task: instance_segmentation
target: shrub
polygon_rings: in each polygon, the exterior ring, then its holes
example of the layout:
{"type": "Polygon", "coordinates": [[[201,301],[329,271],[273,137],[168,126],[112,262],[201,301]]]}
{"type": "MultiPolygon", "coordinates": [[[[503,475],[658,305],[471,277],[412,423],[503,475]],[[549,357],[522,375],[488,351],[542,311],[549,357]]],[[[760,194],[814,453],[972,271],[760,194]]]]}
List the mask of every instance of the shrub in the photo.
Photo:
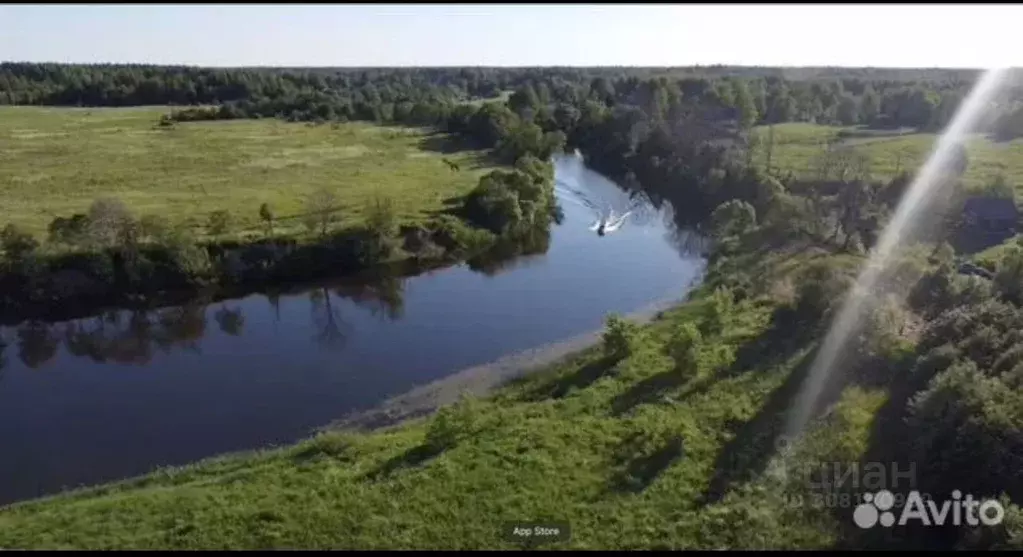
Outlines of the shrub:
{"type": "Polygon", "coordinates": [[[722,239],[730,236],[743,234],[756,226],[756,213],[754,207],[748,203],[735,199],[720,204],[712,213],[710,217],[712,234],[717,238],[722,239]]]}
{"type": "Polygon", "coordinates": [[[438,451],[444,450],[453,446],[459,441],[475,433],[479,426],[480,418],[479,405],[474,397],[464,393],[456,403],[440,408],[431,422],[426,433],[424,444],[431,449],[438,451]]]}
{"type": "Polygon", "coordinates": [[[218,210],[211,213],[208,218],[207,229],[208,233],[213,236],[218,236],[227,232],[231,224],[231,216],[229,212],[225,210],[218,210]]]}
{"type": "Polygon", "coordinates": [[[698,328],[689,322],[682,324],[673,334],[666,347],[667,355],[673,360],[676,370],[687,375],[697,375],[700,371],[700,351],[703,340],[698,328]]]}
{"type": "Polygon", "coordinates": [[[954,365],[934,377],[927,389],[917,394],[910,402],[907,423],[910,430],[915,459],[922,468],[921,477],[930,485],[920,486],[927,489],[953,485],[967,493],[982,494],[996,494],[1002,491],[1017,495],[1023,492],[1023,478],[1018,474],[1019,456],[1023,451],[1023,394],[997,378],[986,376],[972,360],[954,365]]]}
{"type": "Polygon", "coordinates": [[[719,287],[711,294],[707,317],[701,322],[703,334],[717,334],[723,331],[727,325],[735,304],[733,294],[730,288],[719,287]]]}
{"type": "Polygon", "coordinates": [[[638,325],[615,314],[612,314],[607,317],[606,324],[606,328],[603,334],[603,342],[604,352],[607,357],[617,360],[619,360],[629,357],[632,353],[635,340],[639,333],[639,329],[638,325]]]}
{"type": "Polygon", "coordinates": [[[466,198],[463,207],[463,211],[470,222],[499,234],[522,223],[530,224],[540,222],[549,215],[553,202],[553,191],[547,179],[547,170],[529,158],[525,158],[519,166],[521,170],[506,171],[496,170],[482,177],[477,186],[466,198]]]}
{"type": "Polygon", "coordinates": [[[172,229],[166,218],[159,215],[146,215],[139,221],[140,232],[141,236],[158,243],[163,243],[172,229]]]}
{"type": "Polygon", "coordinates": [[[485,250],[493,246],[497,239],[493,233],[486,229],[475,228],[467,225],[459,219],[446,214],[436,223],[435,241],[441,246],[449,251],[474,254],[485,250]]]}
{"type": "Polygon", "coordinates": [[[74,246],[84,244],[87,240],[88,233],[90,228],[89,219],[87,215],[79,213],[69,218],[61,217],[57,217],[48,225],[49,241],[74,246]]]}
{"type": "Polygon", "coordinates": [[[851,277],[841,269],[837,268],[833,263],[825,260],[811,265],[805,271],[797,288],[795,304],[795,315],[800,321],[818,322],[828,317],[832,310],[842,302],[852,282],[851,277]]]}
{"type": "Polygon", "coordinates": [[[259,213],[260,219],[267,224],[268,231],[268,235],[273,236],[273,230],[274,214],[268,203],[262,203],[259,209],[259,213]]]}
{"type": "Polygon", "coordinates": [[[3,251],[7,260],[11,262],[19,262],[23,261],[37,249],[39,244],[31,234],[14,224],[8,224],[0,233],[0,247],[3,251]]]}
{"type": "Polygon", "coordinates": [[[1008,248],[1000,263],[994,278],[994,285],[998,292],[1007,299],[1018,304],[1023,302],[1023,249],[1017,245],[1013,245],[1008,248]]]}
{"type": "Polygon", "coordinates": [[[325,189],[319,189],[308,196],[305,201],[305,209],[304,222],[307,228],[311,231],[315,231],[318,229],[321,236],[326,236],[332,224],[338,220],[338,216],[337,211],[339,207],[337,197],[332,191],[325,189]]]}
{"type": "Polygon", "coordinates": [[[117,243],[123,232],[124,228],[134,221],[130,212],[122,201],[112,198],[102,198],[94,201],[90,207],[88,215],[89,233],[91,240],[99,246],[109,246],[117,243]]]}

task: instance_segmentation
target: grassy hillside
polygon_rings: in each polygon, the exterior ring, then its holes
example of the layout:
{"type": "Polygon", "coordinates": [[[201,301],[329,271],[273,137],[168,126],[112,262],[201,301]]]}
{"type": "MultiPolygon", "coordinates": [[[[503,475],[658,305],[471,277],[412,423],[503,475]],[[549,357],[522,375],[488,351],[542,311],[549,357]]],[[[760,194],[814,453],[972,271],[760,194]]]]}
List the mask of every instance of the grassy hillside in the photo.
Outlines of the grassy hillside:
{"type": "MultiPolygon", "coordinates": [[[[875,179],[889,179],[901,170],[913,170],[923,165],[938,135],[911,132],[906,130],[878,131],[800,123],[788,123],[774,126],[774,151],[772,155],[772,170],[791,171],[798,177],[812,173],[812,162],[829,141],[840,140],[839,145],[848,146],[869,156],[871,173],[875,179]]],[[[1023,140],[996,142],[981,136],[975,136],[967,142],[969,165],[965,178],[968,186],[975,187],[988,183],[999,173],[1004,174],[1009,183],[1023,188],[1023,140]]],[[[768,138],[768,127],[761,127],[756,130],[765,145],[768,138]]],[[[762,165],[766,165],[766,148],[762,146],[757,160],[762,165]]]]}
{"type": "Polygon", "coordinates": [[[321,126],[282,122],[275,119],[184,123],[164,128],[155,125],[167,107],[119,108],[68,108],[0,107],[0,223],[19,224],[42,236],[52,218],[85,211],[95,198],[110,196],[122,199],[138,216],[157,213],[173,221],[204,225],[208,214],[219,209],[229,210],[240,228],[259,226],[258,209],[261,203],[269,202],[280,218],[302,212],[303,196],[321,187],[335,189],[342,206],[341,223],[359,223],[361,210],[378,194],[392,198],[402,218],[413,219],[442,208],[445,199],[468,192],[476,184],[485,167],[482,152],[464,151],[444,154],[438,151],[446,148],[444,136],[427,136],[423,130],[354,123],[321,126]],[[444,157],[458,163],[462,170],[454,173],[443,161],[444,157]]]}

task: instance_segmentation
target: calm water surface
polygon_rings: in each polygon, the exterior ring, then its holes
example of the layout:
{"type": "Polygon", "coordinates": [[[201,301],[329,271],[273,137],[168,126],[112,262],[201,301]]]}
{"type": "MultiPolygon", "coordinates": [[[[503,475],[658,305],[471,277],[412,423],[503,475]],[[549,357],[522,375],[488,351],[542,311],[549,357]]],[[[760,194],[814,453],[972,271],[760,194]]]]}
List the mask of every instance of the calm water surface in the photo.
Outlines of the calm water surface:
{"type": "Polygon", "coordinates": [[[509,354],[599,328],[607,312],[630,312],[656,302],[681,298],[703,270],[703,261],[688,249],[691,237],[674,229],[664,212],[633,201],[609,180],[585,168],[577,156],[556,159],[558,194],[565,218],[553,228],[547,253],[520,258],[489,274],[462,265],[407,278],[364,283],[339,280],[281,296],[258,295],[206,305],[180,306],[146,313],[112,312],[65,323],[29,324],[0,329],[5,346],[0,362],[0,504],[145,473],[158,466],[183,464],[221,453],[289,443],[352,411],[368,408],[414,387],[509,354]],[[618,231],[600,238],[591,228],[599,212],[609,208],[619,214],[634,211],[618,231]]]}

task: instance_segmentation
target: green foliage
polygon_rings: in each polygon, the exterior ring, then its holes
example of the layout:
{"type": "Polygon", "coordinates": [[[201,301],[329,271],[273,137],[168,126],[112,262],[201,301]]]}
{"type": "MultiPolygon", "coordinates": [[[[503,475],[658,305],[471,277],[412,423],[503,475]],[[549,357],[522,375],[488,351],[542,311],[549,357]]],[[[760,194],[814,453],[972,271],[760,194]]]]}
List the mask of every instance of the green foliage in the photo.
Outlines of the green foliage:
{"type": "Polygon", "coordinates": [[[448,449],[467,437],[476,433],[482,421],[480,414],[480,405],[472,395],[463,394],[456,403],[440,408],[432,419],[425,434],[424,445],[433,450],[440,451],[448,449]]]}
{"type": "Polygon", "coordinates": [[[804,271],[798,284],[794,310],[798,319],[813,323],[823,322],[842,302],[849,288],[852,284],[852,278],[848,272],[827,261],[811,263],[804,271]]]}
{"type": "Polygon", "coordinates": [[[986,376],[972,360],[954,365],[934,378],[926,390],[919,393],[910,403],[909,427],[912,435],[914,452],[921,460],[921,476],[929,488],[952,485],[964,492],[990,494],[1002,492],[1023,493],[1023,482],[1018,474],[1018,456],[1023,447],[1023,393],[996,377],[986,376]]]}
{"type": "Polygon", "coordinates": [[[687,322],[679,326],[674,330],[671,338],[666,346],[667,355],[673,360],[676,369],[686,377],[694,376],[700,372],[700,353],[703,343],[703,339],[699,330],[694,324],[687,322]]]}
{"type": "Polygon", "coordinates": [[[101,247],[116,246],[122,238],[128,233],[135,223],[134,219],[127,207],[121,200],[114,198],[101,198],[96,200],[90,205],[88,213],[89,237],[92,244],[101,247]]]}
{"type": "Polygon", "coordinates": [[[0,246],[8,262],[22,262],[38,248],[38,242],[27,232],[13,224],[9,224],[0,231],[0,246]]]}
{"type": "Polygon", "coordinates": [[[727,327],[735,306],[734,293],[728,288],[720,287],[715,289],[711,295],[707,308],[707,314],[705,318],[701,323],[702,332],[706,335],[718,334],[727,327]]]}
{"type": "Polygon", "coordinates": [[[524,164],[526,170],[514,170],[510,171],[496,170],[482,177],[477,187],[466,198],[463,209],[468,220],[497,234],[504,233],[521,225],[531,225],[543,222],[548,218],[553,202],[553,187],[533,164],[527,160],[524,164]]]}
{"type": "Polygon", "coordinates": [[[398,231],[398,218],[393,201],[389,198],[378,197],[373,202],[368,209],[366,216],[366,227],[374,234],[381,237],[388,238],[395,236],[398,231]]]}
{"type": "Polygon", "coordinates": [[[1018,304],[1023,302],[1023,247],[1013,245],[1008,248],[1003,255],[994,278],[994,285],[996,289],[1002,296],[1018,304]]]}
{"type": "Polygon", "coordinates": [[[232,223],[231,214],[225,210],[219,210],[211,213],[208,218],[207,231],[211,236],[220,236],[228,231],[232,223]]]}
{"type": "Polygon", "coordinates": [[[995,175],[993,179],[982,187],[978,193],[985,196],[999,198],[1015,199],[1015,189],[1007,180],[1003,172],[995,175]]]}
{"type": "Polygon", "coordinates": [[[908,324],[909,316],[906,310],[893,300],[887,299],[881,303],[874,306],[869,311],[861,340],[861,348],[866,353],[890,361],[896,361],[911,351],[912,346],[904,336],[908,324]]]}
{"type": "Polygon", "coordinates": [[[211,278],[214,270],[214,266],[208,251],[202,246],[198,244],[190,231],[182,227],[169,229],[160,242],[166,248],[172,265],[186,279],[196,282],[203,282],[211,278]]]}
{"type": "Polygon", "coordinates": [[[314,232],[318,231],[321,237],[325,237],[333,224],[339,220],[339,216],[337,212],[339,208],[337,197],[333,191],[325,188],[320,188],[306,197],[305,202],[305,213],[303,217],[303,222],[309,231],[314,232]]]}
{"type": "Polygon", "coordinates": [[[365,251],[368,261],[377,262],[390,257],[398,245],[397,237],[399,225],[399,221],[391,199],[378,197],[371,204],[365,217],[366,226],[370,236],[366,241],[365,251]]]}
{"type": "Polygon", "coordinates": [[[171,233],[172,226],[168,219],[160,215],[152,215],[144,215],[139,222],[141,236],[149,239],[158,244],[162,244],[171,233]]]}
{"type": "Polygon", "coordinates": [[[69,218],[61,217],[56,217],[51,222],[48,228],[50,242],[64,244],[70,246],[77,246],[87,243],[90,226],[88,216],[84,214],[78,213],[69,218]]]}
{"type": "Polygon", "coordinates": [[[743,201],[733,199],[719,205],[712,213],[710,217],[712,234],[717,238],[725,238],[729,236],[744,234],[756,227],[756,212],[752,205],[743,201]]]}
{"type": "Polygon", "coordinates": [[[616,314],[611,314],[606,319],[605,330],[603,334],[603,347],[605,355],[612,360],[620,360],[629,357],[632,353],[639,334],[639,329],[638,325],[616,314]]]}
{"type": "Polygon", "coordinates": [[[760,117],[746,81],[735,80],[732,83],[734,90],[734,104],[740,113],[739,122],[744,129],[750,129],[759,119],[760,117]]]}
{"type": "Polygon", "coordinates": [[[910,291],[907,300],[910,306],[915,310],[923,312],[932,312],[936,314],[951,308],[956,304],[956,271],[951,262],[944,262],[931,271],[923,275],[917,282],[910,291]]]}
{"type": "Polygon", "coordinates": [[[273,224],[275,216],[269,204],[267,203],[261,203],[259,210],[259,218],[267,225],[267,234],[272,237],[273,234],[273,224]]]}

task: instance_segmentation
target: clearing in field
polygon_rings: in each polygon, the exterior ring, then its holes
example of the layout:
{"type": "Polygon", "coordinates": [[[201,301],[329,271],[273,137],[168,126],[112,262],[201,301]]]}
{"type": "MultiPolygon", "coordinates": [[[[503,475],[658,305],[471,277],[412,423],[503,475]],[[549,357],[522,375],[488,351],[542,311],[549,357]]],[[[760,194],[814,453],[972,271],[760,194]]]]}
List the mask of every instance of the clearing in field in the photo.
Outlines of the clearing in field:
{"type": "MultiPolygon", "coordinates": [[[[938,136],[934,134],[915,133],[910,130],[868,130],[852,127],[838,127],[801,123],[788,123],[774,125],[774,144],[771,166],[774,171],[792,172],[799,178],[812,171],[814,158],[822,153],[829,142],[836,141],[838,146],[847,146],[867,155],[870,161],[870,170],[874,179],[890,179],[901,171],[914,171],[924,163],[938,136]]],[[[1023,186],[1023,140],[996,142],[976,134],[967,143],[969,164],[965,177],[966,185],[970,187],[982,186],[991,183],[997,175],[1002,174],[1009,183],[1019,187],[1023,186]]],[[[761,144],[756,159],[762,167],[766,164],[768,127],[757,128],[761,144]]]]}
{"type": "MultiPolygon", "coordinates": [[[[156,125],[160,116],[170,111],[168,107],[116,108],[68,108],[0,107],[0,227],[13,222],[43,237],[52,218],[86,211],[93,200],[102,197],[119,197],[140,217],[151,213],[200,228],[206,223],[209,213],[218,210],[230,210],[237,229],[250,229],[255,233],[261,227],[258,212],[261,203],[269,203],[279,218],[302,213],[304,196],[322,187],[335,191],[341,205],[340,220],[342,226],[359,223],[363,208],[378,195],[391,198],[402,220],[416,220],[444,207],[444,200],[470,192],[488,167],[482,151],[440,152],[445,139],[425,130],[355,123],[318,125],[282,122],[274,119],[179,123],[167,128],[156,125]],[[461,170],[453,170],[444,160],[455,162],[461,170]]],[[[302,226],[297,220],[283,220],[282,227],[302,226]]]]}

